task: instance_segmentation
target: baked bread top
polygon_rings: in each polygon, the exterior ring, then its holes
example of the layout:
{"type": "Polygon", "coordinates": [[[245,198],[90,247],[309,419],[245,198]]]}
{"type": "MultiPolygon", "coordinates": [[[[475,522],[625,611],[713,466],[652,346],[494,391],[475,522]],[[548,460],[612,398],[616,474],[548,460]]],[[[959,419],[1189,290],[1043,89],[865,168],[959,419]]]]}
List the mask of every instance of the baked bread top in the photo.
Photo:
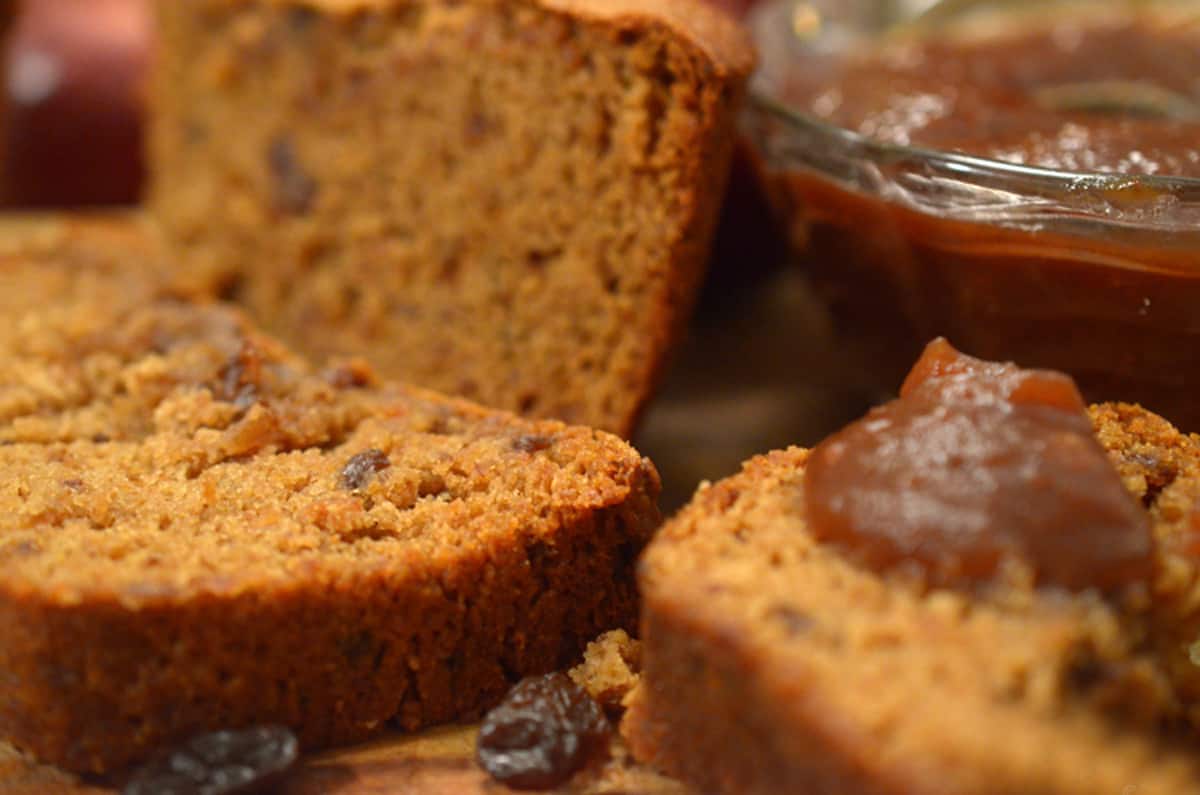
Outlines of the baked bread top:
{"type": "MultiPolygon", "coordinates": [[[[728,16],[710,4],[693,0],[534,0],[534,4],[575,16],[635,29],[657,26],[664,26],[683,36],[708,55],[716,72],[723,74],[746,75],[753,69],[756,58],[753,45],[744,29],[732,23],[728,16]]],[[[282,6],[306,6],[328,12],[351,14],[367,9],[393,6],[416,5],[415,0],[276,0],[266,0],[282,6]]],[[[215,0],[231,6],[243,0],[215,0]]]]}

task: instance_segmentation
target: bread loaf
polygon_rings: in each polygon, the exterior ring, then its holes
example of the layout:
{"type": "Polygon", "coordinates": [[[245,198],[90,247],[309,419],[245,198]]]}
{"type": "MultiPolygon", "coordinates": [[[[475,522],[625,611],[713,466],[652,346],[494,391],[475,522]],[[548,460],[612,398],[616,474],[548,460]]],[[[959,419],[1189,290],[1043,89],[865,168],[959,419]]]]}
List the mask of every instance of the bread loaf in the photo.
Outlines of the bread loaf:
{"type": "Polygon", "coordinates": [[[734,23],[699,0],[195,0],[158,2],[160,54],[152,96],[150,207],[179,251],[182,278],[244,303],[265,327],[310,356],[365,355],[385,374],[529,415],[564,419],[627,434],[650,395],[700,279],[729,164],[735,112],[752,59],[751,48],[734,23]]]}

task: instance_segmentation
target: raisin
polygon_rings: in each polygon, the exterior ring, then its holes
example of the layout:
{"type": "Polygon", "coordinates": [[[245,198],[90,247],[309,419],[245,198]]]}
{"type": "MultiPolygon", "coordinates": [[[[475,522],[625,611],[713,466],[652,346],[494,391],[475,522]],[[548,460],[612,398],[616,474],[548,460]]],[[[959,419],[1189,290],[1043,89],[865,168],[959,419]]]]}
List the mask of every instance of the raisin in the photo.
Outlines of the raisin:
{"type": "Polygon", "coordinates": [[[495,128],[495,123],[482,113],[476,110],[467,117],[464,127],[464,138],[466,143],[473,146],[482,143],[495,128]]]}
{"type": "Polygon", "coordinates": [[[267,157],[268,167],[273,180],[274,203],[277,210],[284,214],[298,216],[307,214],[311,208],[317,192],[317,183],[304,169],[298,159],[291,141],[285,135],[275,139],[268,148],[267,157]]]}
{"type": "Polygon", "coordinates": [[[22,540],[4,547],[0,547],[0,558],[9,557],[30,557],[36,555],[40,552],[40,548],[32,542],[27,540],[22,540]]]}
{"type": "Polygon", "coordinates": [[[349,361],[341,364],[327,371],[324,376],[329,384],[339,389],[352,389],[363,388],[371,385],[373,381],[373,374],[370,368],[364,361],[349,361]]]}
{"type": "Polygon", "coordinates": [[[565,782],[578,770],[605,751],[610,729],[599,705],[564,673],[557,672],[542,676],[526,678],[512,689],[501,704],[486,715],[477,739],[476,757],[481,766],[495,779],[513,788],[550,788],[565,782]]]}
{"type": "Polygon", "coordinates": [[[314,28],[319,20],[319,15],[315,10],[303,7],[290,8],[286,15],[286,21],[288,26],[293,32],[303,34],[314,28]]]}
{"type": "Polygon", "coordinates": [[[298,741],[289,729],[277,726],[265,726],[237,731],[219,731],[196,736],[177,748],[152,760],[135,772],[122,791],[123,795],[228,795],[261,792],[277,782],[298,757],[298,741]]]}
{"type": "Polygon", "coordinates": [[[807,614],[786,605],[780,604],[771,608],[768,615],[776,620],[787,634],[794,637],[806,634],[813,628],[815,621],[807,614]]]}
{"type": "Polygon", "coordinates": [[[362,489],[370,480],[374,474],[389,467],[390,462],[386,454],[381,450],[373,448],[357,454],[350,458],[341,471],[340,483],[343,488],[350,490],[362,489]]]}
{"type": "Polygon", "coordinates": [[[259,400],[258,383],[262,375],[262,358],[260,352],[248,341],[243,341],[241,349],[227,360],[220,372],[220,381],[216,394],[219,399],[233,403],[238,410],[245,411],[259,400]]]}
{"type": "Polygon", "coordinates": [[[522,434],[515,439],[513,443],[513,448],[518,451],[526,453],[535,453],[550,448],[554,442],[552,438],[544,435],[536,434],[522,434]]]}

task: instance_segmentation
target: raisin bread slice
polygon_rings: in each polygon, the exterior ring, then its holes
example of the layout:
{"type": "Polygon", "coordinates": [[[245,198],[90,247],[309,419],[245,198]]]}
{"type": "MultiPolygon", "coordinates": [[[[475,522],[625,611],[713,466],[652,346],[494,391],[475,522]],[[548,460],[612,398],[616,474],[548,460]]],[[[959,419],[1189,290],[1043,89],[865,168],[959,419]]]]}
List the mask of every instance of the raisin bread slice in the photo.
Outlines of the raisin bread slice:
{"type": "Polygon", "coordinates": [[[751,459],[738,475],[699,490],[691,503],[656,535],[641,565],[643,673],[623,727],[636,753],[708,793],[806,792],[815,795],[1084,795],[1101,792],[1174,795],[1200,793],[1200,766],[1194,754],[1200,687],[1193,654],[1200,625],[1200,561],[1195,540],[1200,521],[1200,438],[1181,434],[1160,418],[1132,405],[1104,404],[1089,410],[1096,434],[1128,490],[1147,508],[1154,539],[1153,577],[1117,594],[1090,588],[1075,590],[1018,579],[973,588],[934,586],[902,569],[883,573],[863,564],[850,550],[819,539],[812,530],[805,498],[810,452],[796,447],[751,459]]]}
{"type": "Polygon", "coordinates": [[[0,255],[9,309],[29,299],[0,337],[0,737],[72,771],[111,771],[191,731],[269,722],[289,724],[308,748],[362,739],[393,721],[408,729],[476,714],[520,676],[567,665],[599,630],[632,623],[636,614],[632,562],[657,522],[658,478],[651,464],[614,436],[553,421],[529,421],[407,386],[378,383],[365,365],[352,363],[317,373],[229,308],[176,301],[149,281],[108,281],[91,272],[92,289],[72,298],[74,280],[55,282],[54,267],[27,267],[0,255]]]}

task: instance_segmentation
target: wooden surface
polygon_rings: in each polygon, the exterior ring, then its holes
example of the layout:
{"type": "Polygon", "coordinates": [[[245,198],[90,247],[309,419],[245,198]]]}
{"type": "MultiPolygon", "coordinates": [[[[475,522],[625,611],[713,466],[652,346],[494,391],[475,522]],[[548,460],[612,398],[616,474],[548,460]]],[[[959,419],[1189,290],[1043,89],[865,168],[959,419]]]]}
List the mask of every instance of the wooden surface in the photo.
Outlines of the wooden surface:
{"type": "MultiPolygon", "coordinates": [[[[490,780],[474,761],[475,727],[449,727],[414,736],[392,734],[365,745],[331,751],[302,759],[275,791],[279,795],[497,795],[511,790],[490,780]]],[[[575,795],[688,795],[686,788],[646,768],[633,764],[619,745],[607,763],[581,772],[567,784],[553,792],[575,795]]],[[[0,742],[0,795],[114,795],[118,790],[102,785],[84,783],[55,769],[39,765],[0,742]]]]}

